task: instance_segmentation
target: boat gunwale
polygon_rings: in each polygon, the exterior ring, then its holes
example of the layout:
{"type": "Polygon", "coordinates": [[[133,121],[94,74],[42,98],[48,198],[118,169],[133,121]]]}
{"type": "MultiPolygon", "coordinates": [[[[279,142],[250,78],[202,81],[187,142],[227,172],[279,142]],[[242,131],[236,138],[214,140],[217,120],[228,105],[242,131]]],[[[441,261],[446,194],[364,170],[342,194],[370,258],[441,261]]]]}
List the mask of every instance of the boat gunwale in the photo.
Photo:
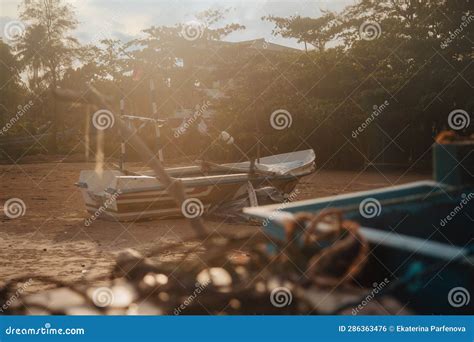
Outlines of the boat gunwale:
{"type": "MultiPolygon", "coordinates": [[[[388,195],[395,192],[418,188],[425,187],[427,191],[430,187],[431,191],[423,192],[425,196],[429,193],[436,191],[437,194],[457,191],[461,189],[461,187],[456,187],[430,180],[423,181],[420,181],[369,190],[360,191],[337,195],[324,197],[320,198],[297,201],[285,204],[283,209],[280,204],[273,204],[265,206],[255,207],[248,207],[243,209],[244,213],[248,215],[265,219],[264,218],[285,216],[286,218],[293,215],[291,210],[299,208],[320,205],[327,203],[329,209],[331,204],[344,211],[348,211],[353,210],[354,205],[349,204],[345,205],[340,205],[339,203],[346,200],[355,200],[361,198],[375,197],[378,195],[388,195]],[[281,215],[275,214],[277,211],[285,214],[281,215]]],[[[378,200],[383,202],[383,199],[378,200]]]]}
{"type": "MultiPolygon", "coordinates": [[[[200,179],[196,179],[192,178],[188,181],[183,181],[183,185],[186,187],[215,186],[226,184],[234,184],[243,183],[247,181],[251,181],[282,180],[296,180],[300,178],[308,175],[312,173],[311,170],[304,173],[296,175],[288,174],[289,175],[267,176],[260,176],[254,177],[247,174],[241,174],[247,176],[237,179],[222,179],[222,177],[218,176],[215,182],[209,182],[209,177],[200,177],[200,179]]],[[[137,188],[129,189],[123,189],[119,191],[123,194],[137,192],[158,191],[167,189],[160,184],[156,186],[150,187],[137,188]]],[[[118,189],[109,189],[113,192],[118,192],[118,189]]],[[[181,178],[178,179],[182,180],[181,178]]]]}

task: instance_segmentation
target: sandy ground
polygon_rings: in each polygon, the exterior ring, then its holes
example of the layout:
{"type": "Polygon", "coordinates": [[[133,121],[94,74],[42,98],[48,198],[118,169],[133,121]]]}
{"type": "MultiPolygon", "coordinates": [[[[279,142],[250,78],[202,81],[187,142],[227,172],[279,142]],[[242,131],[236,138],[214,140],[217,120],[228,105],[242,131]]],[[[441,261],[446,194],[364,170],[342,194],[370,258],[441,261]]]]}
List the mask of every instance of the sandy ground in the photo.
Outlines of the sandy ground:
{"type": "MultiPolygon", "coordinates": [[[[181,219],[127,223],[96,221],[89,227],[84,227],[84,219],[87,218],[80,193],[74,184],[77,180],[81,169],[93,169],[93,165],[84,163],[44,163],[40,164],[0,165],[0,204],[11,198],[20,198],[26,205],[25,215],[16,219],[9,219],[0,210],[0,282],[19,276],[48,275],[64,281],[74,282],[107,274],[114,263],[114,257],[118,251],[131,247],[143,252],[155,246],[180,241],[192,236],[192,231],[185,220],[181,219]]],[[[367,171],[363,173],[346,171],[333,171],[323,170],[305,178],[298,186],[299,199],[304,199],[327,196],[409,182],[429,177],[430,176],[412,173],[367,171]]],[[[211,221],[206,220],[207,227],[212,230],[231,232],[244,232],[259,229],[257,226],[237,225],[215,220],[211,221]]],[[[28,287],[27,292],[39,291],[44,285],[35,285],[28,287]]]]}

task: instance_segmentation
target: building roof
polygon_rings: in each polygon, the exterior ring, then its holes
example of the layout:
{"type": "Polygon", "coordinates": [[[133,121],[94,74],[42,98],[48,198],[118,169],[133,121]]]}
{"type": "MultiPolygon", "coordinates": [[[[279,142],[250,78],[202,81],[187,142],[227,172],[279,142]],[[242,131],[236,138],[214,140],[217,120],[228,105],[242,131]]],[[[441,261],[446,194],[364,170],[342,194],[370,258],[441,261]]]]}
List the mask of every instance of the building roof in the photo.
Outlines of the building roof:
{"type": "Polygon", "coordinates": [[[256,39],[247,41],[237,42],[231,42],[231,44],[239,46],[243,46],[260,50],[278,51],[301,52],[301,50],[294,48],[281,45],[270,42],[268,42],[263,38],[259,38],[261,39],[256,39]]]}
{"type": "Polygon", "coordinates": [[[260,50],[282,52],[302,52],[302,50],[273,43],[266,41],[263,37],[262,38],[252,40],[236,42],[220,41],[208,41],[205,43],[225,47],[239,47],[255,49],[260,50]]]}

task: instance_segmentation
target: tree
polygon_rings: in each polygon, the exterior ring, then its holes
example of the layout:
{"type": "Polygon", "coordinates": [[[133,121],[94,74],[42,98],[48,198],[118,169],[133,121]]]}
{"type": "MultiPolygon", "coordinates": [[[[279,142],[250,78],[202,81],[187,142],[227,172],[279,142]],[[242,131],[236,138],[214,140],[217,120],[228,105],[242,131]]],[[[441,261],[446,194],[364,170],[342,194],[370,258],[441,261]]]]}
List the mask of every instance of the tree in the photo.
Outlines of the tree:
{"type": "Polygon", "coordinates": [[[221,40],[235,31],[244,30],[246,26],[235,23],[227,24],[223,26],[215,27],[215,25],[225,19],[226,15],[230,12],[229,8],[223,10],[215,9],[211,9],[198,13],[196,17],[203,27],[203,31],[202,38],[208,40],[221,40]]]}
{"type": "Polygon", "coordinates": [[[275,28],[272,33],[275,35],[280,35],[285,38],[293,38],[297,39],[298,43],[304,43],[306,52],[307,50],[307,44],[311,44],[319,51],[324,51],[327,43],[332,39],[335,33],[333,29],[336,16],[330,12],[323,12],[323,16],[317,18],[303,17],[299,15],[286,18],[283,17],[267,16],[261,19],[275,23],[275,28]]]}
{"type": "MultiPolygon", "coordinates": [[[[364,162],[382,162],[406,164],[418,159],[429,165],[428,150],[433,142],[433,135],[448,127],[448,114],[457,107],[471,114],[474,104],[471,94],[474,74],[470,72],[473,56],[472,50],[474,14],[467,1],[361,0],[332,17],[324,13],[320,18],[307,18],[292,16],[284,18],[269,16],[262,18],[276,24],[273,33],[313,45],[317,49],[307,51],[298,58],[294,56],[275,55],[270,63],[256,59],[241,63],[229,57],[226,69],[239,71],[231,97],[222,100],[218,115],[225,128],[250,144],[252,139],[238,132],[248,132],[251,127],[242,127],[256,118],[264,128],[272,109],[285,108],[291,113],[293,123],[288,129],[276,132],[272,139],[262,138],[267,146],[287,149],[299,140],[315,149],[321,164],[343,167],[360,165],[364,162]],[[351,133],[373,116],[375,120],[354,139],[351,133]],[[384,103],[382,114],[373,115],[374,108],[378,108],[384,103]],[[229,118],[235,117],[229,128],[229,118]]],[[[474,126],[470,125],[463,133],[472,132],[474,126]]]]}
{"type": "Polygon", "coordinates": [[[43,43],[46,39],[46,31],[42,25],[34,25],[26,31],[24,37],[16,43],[16,52],[19,59],[19,63],[22,68],[27,71],[30,87],[34,92],[38,92],[42,78],[41,74],[46,66],[46,61],[42,54],[38,53],[43,47],[43,43]]]}
{"type": "MultiPolygon", "coordinates": [[[[146,75],[149,79],[153,79],[161,100],[161,110],[167,113],[174,112],[177,106],[182,106],[186,108],[192,108],[202,102],[198,99],[203,96],[198,91],[196,84],[202,84],[207,73],[193,69],[192,65],[205,65],[214,55],[213,49],[209,49],[207,45],[221,40],[233,32],[244,29],[244,26],[235,23],[221,24],[229,10],[207,10],[196,15],[196,21],[185,23],[179,23],[173,26],[154,26],[143,30],[144,36],[125,44],[122,49],[130,59],[128,63],[135,70],[139,70],[141,75],[146,75]]],[[[147,83],[139,85],[145,89],[138,89],[141,94],[147,93],[147,83]]],[[[142,104],[149,101],[141,101],[142,104]]]]}
{"type": "MultiPolygon", "coordinates": [[[[19,37],[16,43],[19,58],[24,66],[32,72],[34,87],[38,86],[38,79],[41,77],[52,90],[56,87],[66,68],[71,65],[78,53],[79,49],[79,43],[75,38],[69,35],[70,31],[77,27],[77,22],[72,7],[63,0],[25,0],[21,5],[20,18],[24,21],[29,24],[23,36],[19,37]]],[[[52,128],[50,146],[54,152],[57,148],[58,119],[55,101],[53,99],[52,120],[52,128]]]]}
{"type": "Polygon", "coordinates": [[[1,82],[0,87],[0,130],[3,126],[3,124],[11,118],[12,114],[18,110],[18,105],[24,104],[25,90],[21,84],[20,71],[19,64],[12,52],[12,48],[0,38],[0,78],[1,82]]]}

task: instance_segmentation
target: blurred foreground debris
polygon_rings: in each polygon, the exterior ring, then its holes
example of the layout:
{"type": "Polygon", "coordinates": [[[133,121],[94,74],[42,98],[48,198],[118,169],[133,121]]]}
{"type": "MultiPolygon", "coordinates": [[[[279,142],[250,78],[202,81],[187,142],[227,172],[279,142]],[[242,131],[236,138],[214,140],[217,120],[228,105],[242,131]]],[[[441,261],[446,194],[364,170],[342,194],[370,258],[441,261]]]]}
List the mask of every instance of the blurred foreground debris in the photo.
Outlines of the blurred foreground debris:
{"type": "MultiPolygon", "coordinates": [[[[238,314],[328,314],[336,312],[347,314],[402,314],[408,312],[382,288],[374,295],[374,289],[362,288],[355,280],[364,267],[367,256],[367,243],[359,233],[357,223],[343,220],[340,211],[330,210],[315,216],[303,214],[287,225],[287,235],[283,241],[260,234],[250,236],[224,236],[220,234],[212,234],[192,248],[184,248],[184,243],[168,245],[152,250],[145,256],[134,250],[126,250],[119,254],[109,279],[95,279],[92,286],[85,284],[67,284],[50,279],[37,278],[58,287],[38,294],[17,297],[3,313],[10,314],[139,314],[149,315],[238,314]],[[168,249],[182,253],[178,261],[162,262],[158,260],[168,249]]],[[[10,281],[1,291],[1,301],[7,303],[25,278],[10,281]]]]}

